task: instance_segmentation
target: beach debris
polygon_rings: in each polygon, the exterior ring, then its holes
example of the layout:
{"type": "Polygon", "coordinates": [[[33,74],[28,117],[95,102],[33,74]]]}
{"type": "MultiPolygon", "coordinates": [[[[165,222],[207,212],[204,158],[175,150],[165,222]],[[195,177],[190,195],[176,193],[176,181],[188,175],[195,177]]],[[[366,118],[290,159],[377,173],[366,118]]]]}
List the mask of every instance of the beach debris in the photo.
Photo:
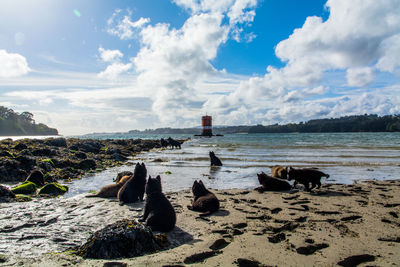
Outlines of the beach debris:
{"type": "Polygon", "coordinates": [[[238,265],[236,266],[243,267],[256,267],[263,266],[260,262],[253,260],[251,260],[243,258],[239,258],[234,262],[238,265]]]}
{"type": "Polygon", "coordinates": [[[222,239],[217,239],[209,248],[213,250],[219,250],[223,248],[224,248],[230,244],[230,242],[227,242],[225,239],[221,238],[222,239]]]}
{"type": "Polygon", "coordinates": [[[315,253],[316,251],[329,247],[329,244],[325,243],[321,243],[319,244],[313,244],[301,247],[298,247],[296,250],[297,253],[304,255],[310,255],[315,253]]]}
{"type": "Polygon", "coordinates": [[[185,264],[190,264],[202,262],[208,258],[215,256],[223,252],[219,251],[220,250],[210,250],[212,251],[207,251],[199,253],[194,254],[185,258],[184,261],[185,264]]]}
{"type": "Polygon", "coordinates": [[[269,242],[274,243],[278,243],[286,239],[286,235],[283,233],[278,233],[278,234],[268,237],[269,242]]]}
{"type": "Polygon", "coordinates": [[[143,224],[132,220],[125,219],[109,225],[104,228],[93,233],[85,243],[77,248],[76,254],[84,258],[101,259],[110,259],[134,257],[154,252],[162,248],[157,241],[150,229],[143,224]]]}
{"type": "Polygon", "coordinates": [[[346,267],[351,267],[356,266],[362,263],[368,262],[375,261],[375,256],[368,254],[363,254],[359,255],[356,255],[348,257],[341,261],[337,263],[338,265],[346,267]]]}

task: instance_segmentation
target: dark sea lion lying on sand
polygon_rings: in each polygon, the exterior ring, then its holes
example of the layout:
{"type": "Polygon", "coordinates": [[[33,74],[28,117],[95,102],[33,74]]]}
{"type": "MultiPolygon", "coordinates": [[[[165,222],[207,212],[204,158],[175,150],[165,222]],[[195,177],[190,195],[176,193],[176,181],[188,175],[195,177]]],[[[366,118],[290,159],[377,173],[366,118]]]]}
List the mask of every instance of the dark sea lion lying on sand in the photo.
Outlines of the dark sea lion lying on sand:
{"type": "Polygon", "coordinates": [[[286,180],[269,176],[263,172],[259,174],[257,174],[259,182],[262,186],[261,186],[255,189],[261,192],[268,191],[286,191],[291,189],[291,186],[286,180]]]}
{"type": "Polygon", "coordinates": [[[210,159],[211,163],[211,166],[221,166],[223,165],[219,158],[217,157],[213,151],[210,151],[209,154],[210,159]]]}
{"type": "Polygon", "coordinates": [[[214,212],[218,210],[220,205],[218,198],[204,186],[203,182],[200,180],[199,182],[195,181],[192,187],[192,191],[194,196],[194,201],[192,202],[192,206],[188,206],[188,209],[196,211],[205,212],[210,212],[210,213],[214,212]]]}
{"type": "Polygon", "coordinates": [[[119,182],[102,187],[98,193],[93,195],[88,195],[85,197],[93,197],[112,198],[116,198],[118,194],[119,191],[128,180],[132,178],[132,176],[123,176],[123,177],[119,179],[119,182]]]}
{"type": "Polygon", "coordinates": [[[320,181],[321,177],[325,177],[327,178],[330,176],[314,168],[299,169],[295,169],[291,167],[289,167],[288,172],[288,180],[292,180],[294,179],[295,181],[293,186],[294,186],[298,183],[303,184],[308,192],[309,191],[310,191],[317,186],[318,186],[319,189],[321,187],[321,183],[320,181]],[[311,189],[309,186],[310,182],[312,184],[311,189]]]}
{"type": "Polygon", "coordinates": [[[288,168],[277,165],[271,168],[271,176],[274,177],[283,179],[287,179],[287,169],[288,168]]]}
{"type": "Polygon", "coordinates": [[[147,170],[144,163],[141,164],[137,163],[135,167],[134,173],[131,179],[128,180],[121,188],[118,192],[118,193],[117,197],[121,204],[127,203],[131,203],[135,202],[139,200],[143,201],[145,189],[146,182],[147,170]]]}
{"type": "Polygon", "coordinates": [[[140,221],[146,221],[146,225],[150,227],[154,231],[159,231],[166,232],[170,231],[175,227],[176,221],[176,214],[174,209],[169,201],[162,192],[161,181],[160,175],[152,179],[150,175],[146,187],[146,203],[143,216],[140,221]]]}

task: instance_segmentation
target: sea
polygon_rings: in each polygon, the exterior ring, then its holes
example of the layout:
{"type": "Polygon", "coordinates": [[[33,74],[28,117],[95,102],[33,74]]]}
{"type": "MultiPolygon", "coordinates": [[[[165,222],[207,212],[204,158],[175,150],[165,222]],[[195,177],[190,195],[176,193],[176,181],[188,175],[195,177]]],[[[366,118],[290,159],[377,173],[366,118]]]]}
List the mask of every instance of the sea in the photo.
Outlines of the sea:
{"type": "MultiPolygon", "coordinates": [[[[157,139],[171,137],[175,139],[190,139],[183,144],[181,149],[157,149],[142,153],[131,159],[129,163],[144,162],[150,176],[154,177],[160,175],[162,182],[163,190],[167,192],[185,189],[190,189],[195,180],[202,180],[207,187],[214,189],[250,189],[259,186],[257,177],[257,173],[264,172],[269,174],[271,167],[276,165],[291,166],[295,168],[314,167],[330,175],[328,179],[322,177],[322,183],[337,183],[350,184],[366,180],[387,180],[400,178],[400,133],[272,133],[266,134],[228,134],[224,136],[207,138],[187,135],[123,135],[119,134],[87,135],[79,138],[116,139],[140,138],[145,139],[157,139]],[[209,151],[214,151],[223,163],[222,167],[210,167],[209,151]]],[[[69,192],[63,197],[69,197],[79,194],[84,194],[94,190],[98,190],[103,186],[112,183],[118,172],[135,169],[133,165],[125,165],[119,167],[111,168],[100,173],[92,174],[71,182],[69,192]]]]}

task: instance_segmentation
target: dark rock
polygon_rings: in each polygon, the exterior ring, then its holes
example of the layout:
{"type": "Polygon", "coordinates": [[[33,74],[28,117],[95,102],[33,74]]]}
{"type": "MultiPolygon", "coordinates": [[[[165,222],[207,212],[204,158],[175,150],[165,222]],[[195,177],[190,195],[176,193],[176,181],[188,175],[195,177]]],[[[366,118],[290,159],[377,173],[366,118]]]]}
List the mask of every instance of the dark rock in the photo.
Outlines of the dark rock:
{"type": "Polygon", "coordinates": [[[233,235],[242,235],[243,233],[243,231],[236,229],[233,230],[233,235]]]}
{"type": "Polygon", "coordinates": [[[286,235],[283,233],[279,233],[275,235],[274,236],[268,237],[269,242],[274,243],[278,243],[286,239],[286,235]]]}
{"type": "Polygon", "coordinates": [[[86,153],[82,152],[78,152],[74,154],[75,157],[81,159],[87,159],[87,157],[86,153]]]}
{"type": "Polygon", "coordinates": [[[297,253],[304,255],[310,255],[314,253],[318,250],[320,250],[329,247],[329,245],[325,243],[319,243],[321,244],[310,245],[302,247],[300,247],[296,249],[297,253]]]}
{"type": "Polygon", "coordinates": [[[197,253],[187,257],[184,259],[184,263],[186,264],[190,264],[195,263],[202,262],[206,259],[217,255],[218,254],[222,252],[216,251],[207,251],[205,252],[197,253]]]}
{"type": "Polygon", "coordinates": [[[351,267],[356,266],[362,263],[373,261],[375,260],[375,256],[367,254],[360,254],[362,255],[357,255],[348,257],[341,261],[337,263],[338,265],[346,267],[351,267]]]}
{"type": "Polygon", "coordinates": [[[390,215],[395,218],[398,218],[399,217],[396,212],[392,211],[388,213],[390,214],[388,215],[390,215]]]}
{"type": "Polygon", "coordinates": [[[280,212],[281,210],[282,212],[282,208],[275,208],[271,210],[271,211],[272,214],[276,214],[280,212]]]}
{"type": "Polygon", "coordinates": [[[310,244],[314,244],[315,242],[313,239],[309,238],[304,240],[306,241],[305,242],[310,244]]]}
{"type": "Polygon", "coordinates": [[[45,140],[45,143],[50,146],[61,147],[67,147],[67,142],[65,138],[50,138],[45,140]]]}
{"type": "Polygon", "coordinates": [[[14,148],[14,149],[19,150],[23,150],[28,148],[29,147],[25,144],[23,143],[19,143],[15,145],[14,148]]]}
{"type": "Polygon", "coordinates": [[[32,154],[35,156],[47,156],[47,157],[56,155],[57,153],[58,152],[54,149],[46,148],[37,148],[32,151],[32,154]]]}
{"type": "Polygon", "coordinates": [[[34,171],[33,169],[27,178],[26,181],[32,182],[33,183],[40,187],[44,185],[45,183],[44,176],[42,172],[40,170],[36,169],[34,171]]]}
{"type": "Polygon", "coordinates": [[[19,160],[20,166],[21,168],[27,171],[31,171],[36,165],[36,161],[34,157],[25,155],[22,155],[15,158],[18,162],[19,160]]]}
{"type": "Polygon", "coordinates": [[[154,252],[162,248],[157,243],[150,229],[144,225],[135,221],[126,219],[109,225],[91,235],[86,243],[79,247],[76,254],[84,258],[103,259],[130,258],[154,252]]]}
{"type": "Polygon", "coordinates": [[[85,170],[95,169],[96,168],[96,164],[95,160],[91,159],[85,159],[78,163],[77,168],[85,170]]]}
{"type": "Polygon", "coordinates": [[[0,185],[0,202],[8,201],[15,198],[15,194],[7,187],[2,185],[0,185]]]}
{"type": "Polygon", "coordinates": [[[362,216],[354,215],[355,216],[350,216],[341,218],[341,221],[349,221],[356,220],[362,218],[362,216]]]}
{"type": "Polygon", "coordinates": [[[238,224],[233,224],[233,228],[243,228],[247,227],[247,223],[236,223],[238,224]]]}
{"type": "Polygon", "coordinates": [[[125,161],[129,159],[123,155],[118,153],[114,153],[113,156],[113,158],[117,161],[125,161]]]}
{"type": "Polygon", "coordinates": [[[219,250],[223,248],[224,248],[230,244],[229,242],[228,242],[224,239],[219,239],[215,241],[209,248],[213,250],[219,250]]]}
{"type": "Polygon", "coordinates": [[[26,178],[27,174],[25,170],[21,169],[21,165],[20,164],[17,160],[13,159],[4,158],[0,158],[0,181],[5,182],[11,182],[22,181],[26,178]]]}

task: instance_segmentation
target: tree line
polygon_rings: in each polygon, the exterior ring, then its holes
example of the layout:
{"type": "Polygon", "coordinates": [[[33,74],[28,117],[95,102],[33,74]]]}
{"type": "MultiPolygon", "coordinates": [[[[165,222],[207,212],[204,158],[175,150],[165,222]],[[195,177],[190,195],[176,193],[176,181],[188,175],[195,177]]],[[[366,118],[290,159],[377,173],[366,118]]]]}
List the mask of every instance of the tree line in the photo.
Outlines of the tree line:
{"type": "MultiPolygon", "coordinates": [[[[330,118],[310,120],[306,122],[294,123],[279,125],[281,124],[276,124],[264,126],[260,124],[251,126],[235,126],[213,127],[213,133],[216,134],[252,133],[283,133],[302,132],[306,133],[319,132],[400,132],[400,115],[391,115],[379,116],[375,114],[365,115],[346,116],[338,118],[330,118]]],[[[201,127],[189,128],[166,128],[148,129],[142,131],[134,130],[127,132],[130,134],[201,134],[201,127]]]]}
{"type": "Polygon", "coordinates": [[[31,113],[26,111],[21,113],[16,112],[9,108],[0,105],[0,136],[13,136],[36,135],[58,135],[57,129],[48,127],[48,126],[42,123],[36,123],[34,119],[34,115],[31,113]]]}

